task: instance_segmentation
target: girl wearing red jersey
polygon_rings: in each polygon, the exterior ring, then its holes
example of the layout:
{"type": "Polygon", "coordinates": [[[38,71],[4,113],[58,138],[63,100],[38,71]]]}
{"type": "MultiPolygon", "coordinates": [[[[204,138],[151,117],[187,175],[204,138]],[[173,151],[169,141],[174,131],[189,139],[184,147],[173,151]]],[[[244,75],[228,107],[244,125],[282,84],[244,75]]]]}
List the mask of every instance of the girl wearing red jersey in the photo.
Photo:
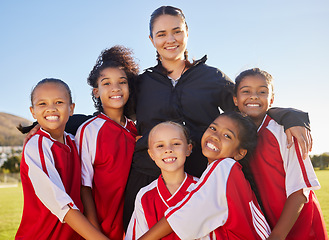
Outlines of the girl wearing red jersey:
{"type": "MultiPolygon", "coordinates": [[[[188,135],[187,129],[178,123],[170,122],[165,122],[157,125],[151,130],[148,139],[149,150],[148,151],[152,159],[161,170],[161,174],[159,178],[140,190],[135,201],[135,208],[126,233],[126,239],[137,239],[146,232],[157,222],[163,217],[166,210],[175,205],[185,197],[198,179],[184,172],[184,166],[186,157],[190,155],[192,149],[192,145],[188,135]]],[[[162,239],[180,239],[174,232],[162,239]]]]}
{"type": "Polygon", "coordinates": [[[80,126],[75,137],[79,147],[79,151],[82,161],[82,185],[81,194],[86,216],[92,223],[96,227],[112,240],[122,240],[124,235],[123,224],[123,203],[125,187],[130,169],[137,131],[133,122],[125,117],[131,109],[131,104],[133,81],[138,73],[138,67],[133,58],[130,50],[121,46],[115,46],[102,52],[88,78],[88,84],[93,88],[92,95],[95,106],[98,111],[96,116],[88,120],[80,126]]]}
{"type": "MultiPolygon", "coordinates": [[[[86,239],[108,239],[89,222],[79,210],[83,207],[80,199],[80,185],[81,177],[80,162],[73,136],[65,133],[64,129],[69,116],[73,114],[74,105],[72,99],[70,90],[66,83],[58,79],[44,79],[36,85],[31,94],[31,101],[32,105],[30,109],[33,116],[40,124],[40,128],[27,142],[24,147],[21,164],[21,178],[24,196],[24,206],[22,220],[16,235],[15,239],[82,239],[80,235],[86,239]]],[[[25,128],[19,127],[22,132],[28,131],[29,127],[25,128]]]]}
{"type": "Polygon", "coordinates": [[[238,113],[232,112],[228,112],[219,116],[208,128],[203,135],[201,142],[202,153],[208,158],[209,165],[193,189],[183,200],[173,207],[167,210],[164,217],[147,232],[141,239],[160,239],[173,231],[178,235],[180,239],[186,239],[205,238],[210,232],[209,239],[233,239],[238,240],[265,239],[269,236],[270,230],[268,225],[261,211],[256,198],[251,188],[242,171],[246,171],[246,154],[251,151],[257,145],[257,136],[256,127],[251,120],[238,113]]]}
{"type": "Polygon", "coordinates": [[[280,125],[267,115],[267,111],[273,102],[274,98],[272,76],[266,72],[256,68],[247,70],[241,73],[236,79],[234,102],[241,112],[245,113],[251,117],[258,128],[258,143],[256,149],[251,158],[250,165],[263,206],[264,212],[270,225],[272,232],[268,239],[291,239],[305,240],[318,239],[316,240],[328,239],[324,221],[318,201],[313,191],[320,188],[320,186],[309,158],[302,159],[300,148],[295,140],[294,148],[286,149],[287,142],[284,130],[280,125]]]}

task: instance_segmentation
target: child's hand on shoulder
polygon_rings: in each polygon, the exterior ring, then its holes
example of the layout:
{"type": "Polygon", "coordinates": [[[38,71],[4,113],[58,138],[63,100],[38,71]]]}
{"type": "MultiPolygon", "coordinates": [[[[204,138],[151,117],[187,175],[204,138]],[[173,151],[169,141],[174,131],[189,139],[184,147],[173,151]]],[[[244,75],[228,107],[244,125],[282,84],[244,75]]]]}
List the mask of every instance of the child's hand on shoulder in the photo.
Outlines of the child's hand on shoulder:
{"type": "Polygon", "coordinates": [[[144,137],[140,135],[137,136],[136,137],[136,143],[140,138],[144,137]]]}

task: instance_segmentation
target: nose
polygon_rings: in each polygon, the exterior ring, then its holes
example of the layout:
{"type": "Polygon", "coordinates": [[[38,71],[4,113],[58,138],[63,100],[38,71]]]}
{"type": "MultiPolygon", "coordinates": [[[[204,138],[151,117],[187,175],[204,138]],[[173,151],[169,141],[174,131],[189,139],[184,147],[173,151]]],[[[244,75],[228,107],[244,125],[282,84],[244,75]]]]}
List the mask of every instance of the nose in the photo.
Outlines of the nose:
{"type": "Polygon", "coordinates": [[[112,92],[119,92],[121,90],[121,86],[118,84],[113,84],[112,86],[112,90],[111,88],[112,92]]]}
{"type": "Polygon", "coordinates": [[[165,149],[165,153],[172,153],[173,151],[171,147],[169,146],[165,149]]]}
{"type": "Polygon", "coordinates": [[[168,34],[167,42],[171,43],[176,41],[174,34],[168,34]]]}
{"type": "Polygon", "coordinates": [[[45,110],[48,112],[52,112],[56,111],[56,105],[52,104],[49,104],[47,109],[45,110]]]}
{"type": "Polygon", "coordinates": [[[257,93],[252,93],[250,97],[252,99],[258,99],[259,98],[257,93]]]}

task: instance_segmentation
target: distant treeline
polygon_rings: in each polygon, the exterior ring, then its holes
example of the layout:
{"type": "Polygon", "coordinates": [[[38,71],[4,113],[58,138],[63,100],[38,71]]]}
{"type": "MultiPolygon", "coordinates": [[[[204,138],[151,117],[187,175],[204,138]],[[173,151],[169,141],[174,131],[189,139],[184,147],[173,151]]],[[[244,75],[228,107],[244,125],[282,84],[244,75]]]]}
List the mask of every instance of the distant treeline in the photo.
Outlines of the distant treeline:
{"type": "Polygon", "coordinates": [[[324,153],[320,155],[315,155],[311,156],[311,160],[314,168],[325,169],[329,167],[329,155],[328,153],[324,153]]]}

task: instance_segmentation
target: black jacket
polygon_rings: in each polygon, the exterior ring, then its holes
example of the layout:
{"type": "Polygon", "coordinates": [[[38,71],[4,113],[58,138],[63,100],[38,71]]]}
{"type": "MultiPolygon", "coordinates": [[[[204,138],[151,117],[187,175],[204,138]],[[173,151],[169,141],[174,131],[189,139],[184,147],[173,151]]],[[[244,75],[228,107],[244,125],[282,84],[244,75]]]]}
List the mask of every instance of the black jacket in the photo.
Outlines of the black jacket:
{"type": "Polygon", "coordinates": [[[158,176],[160,172],[158,168],[155,164],[149,157],[147,153],[147,140],[149,131],[158,123],[169,120],[178,122],[184,124],[189,129],[194,145],[191,156],[187,159],[185,164],[186,172],[195,176],[200,176],[206,167],[208,161],[201,155],[200,141],[204,131],[208,126],[219,114],[220,110],[225,111],[234,109],[234,104],[232,99],[234,84],[225,74],[218,69],[205,65],[206,55],[185,72],[183,74],[174,88],[170,79],[160,71],[159,67],[153,67],[146,70],[138,79],[136,89],[136,109],[137,129],[139,134],[144,137],[137,141],[132,167],[136,170],[151,176],[158,176]]]}
{"type": "MultiPolygon", "coordinates": [[[[179,122],[185,125],[189,129],[192,141],[194,142],[192,153],[187,159],[185,165],[186,172],[199,178],[207,165],[207,159],[202,155],[201,148],[201,137],[208,126],[218,115],[221,111],[231,111],[235,109],[232,98],[233,94],[234,83],[222,72],[218,69],[205,64],[207,58],[205,56],[184,72],[174,88],[170,80],[157,66],[146,69],[144,73],[140,75],[136,83],[136,114],[138,135],[144,136],[137,141],[132,163],[133,170],[137,171],[156,178],[160,175],[160,170],[150,158],[147,152],[148,144],[148,133],[158,123],[169,120],[179,122]]],[[[268,114],[279,123],[284,125],[286,129],[292,126],[304,126],[309,129],[309,123],[308,114],[294,109],[290,109],[272,108],[268,114]]],[[[83,122],[92,117],[79,114],[70,117],[65,130],[70,133],[75,134],[76,130],[83,122]]]]}

